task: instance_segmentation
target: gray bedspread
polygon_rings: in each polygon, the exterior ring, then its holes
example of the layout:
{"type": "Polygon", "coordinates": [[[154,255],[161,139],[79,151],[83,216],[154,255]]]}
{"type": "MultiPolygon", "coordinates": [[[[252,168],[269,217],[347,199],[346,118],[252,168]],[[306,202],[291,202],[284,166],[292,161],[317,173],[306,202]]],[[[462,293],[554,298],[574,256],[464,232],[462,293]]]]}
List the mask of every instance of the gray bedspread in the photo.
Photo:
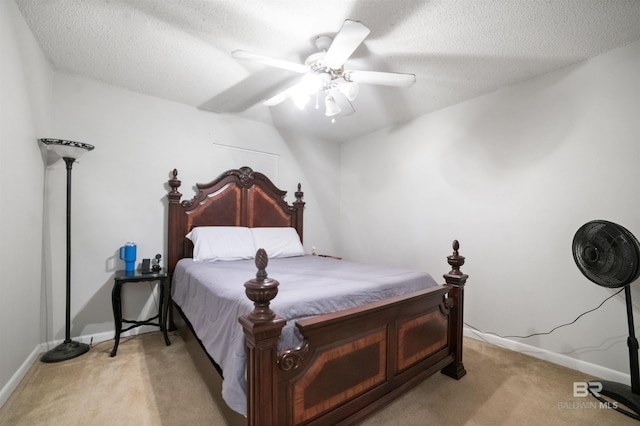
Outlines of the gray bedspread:
{"type": "MultiPolygon", "coordinates": [[[[430,275],[406,269],[355,263],[309,255],[294,258],[271,259],[267,268],[268,276],[280,282],[278,296],[271,302],[271,308],[280,316],[288,321],[279,344],[281,349],[294,347],[301,342],[294,325],[296,320],[319,314],[333,312],[438,285],[430,275]]],[[[243,331],[237,317],[252,311],[254,305],[246,296],[243,284],[256,276],[256,266],[254,260],[245,260],[225,262],[195,262],[191,259],[181,259],[175,268],[172,286],[172,298],[182,310],[209,354],[222,368],[224,376],[222,391],[223,398],[233,410],[246,415],[245,347],[243,331]]]]}

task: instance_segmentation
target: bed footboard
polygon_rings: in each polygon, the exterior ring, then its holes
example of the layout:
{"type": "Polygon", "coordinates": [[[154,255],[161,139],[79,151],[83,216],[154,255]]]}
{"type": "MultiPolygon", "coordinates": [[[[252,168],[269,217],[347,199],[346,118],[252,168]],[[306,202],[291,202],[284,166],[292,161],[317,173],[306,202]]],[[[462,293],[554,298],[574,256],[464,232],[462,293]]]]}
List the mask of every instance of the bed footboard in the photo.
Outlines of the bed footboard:
{"type": "Polygon", "coordinates": [[[247,418],[250,425],[349,424],[356,422],[387,404],[399,395],[439,370],[449,376],[459,379],[466,373],[462,360],[462,327],[463,291],[467,277],[460,270],[465,258],[458,255],[458,242],[454,241],[454,254],[447,258],[453,269],[444,276],[447,284],[433,288],[334,313],[323,315],[300,321],[296,324],[304,339],[300,347],[278,353],[277,346],[279,335],[286,322],[269,309],[270,302],[277,294],[278,281],[268,278],[266,271],[268,259],[264,250],[256,255],[257,277],[245,283],[247,296],[254,302],[255,309],[251,313],[240,318],[246,338],[247,348],[247,418]]]}

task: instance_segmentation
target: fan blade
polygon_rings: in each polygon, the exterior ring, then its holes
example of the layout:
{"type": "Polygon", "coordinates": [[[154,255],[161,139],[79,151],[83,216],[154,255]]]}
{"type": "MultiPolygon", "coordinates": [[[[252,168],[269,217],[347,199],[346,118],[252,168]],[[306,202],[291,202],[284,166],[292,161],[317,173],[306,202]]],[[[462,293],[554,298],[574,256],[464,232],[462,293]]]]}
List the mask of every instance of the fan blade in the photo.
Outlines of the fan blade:
{"type": "Polygon", "coordinates": [[[305,73],[309,71],[309,67],[306,65],[300,64],[293,62],[269,57],[251,52],[240,50],[236,50],[232,52],[232,56],[237,59],[246,60],[270,66],[301,73],[305,73]]]}
{"type": "Polygon", "coordinates": [[[351,71],[345,71],[343,76],[345,80],[360,83],[399,87],[408,87],[414,84],[416,80],[415,74],[397,73],[370,71],[361,71],[353,70],[351,71]]]}
{"type": "Polygon", "coordinates": [[[332,69],[339,69],[353,53],[369,34],[370,30],[361,22],[347,19],[343,24],[340,30],[336,35],[324,58],[325,64],[332,69]]]}
{"type": "Polygon", "coordinates": [[[263,102],[264,105],[269,107],[277,105],[288,99],[292,99],[293,103],[301,110],[308,104],[314,94],[310,93],[308,89],[308,84],[302,78],[302,80],[263,102]]]}
{"type": "Polygon", "coordinates": [[[291,97],[297,92],[301,91],[301,83],[297,83],[282,91],[268,99],[263,102],[263,105],[268,106],[274,106],[279,104],[291,97]]]}

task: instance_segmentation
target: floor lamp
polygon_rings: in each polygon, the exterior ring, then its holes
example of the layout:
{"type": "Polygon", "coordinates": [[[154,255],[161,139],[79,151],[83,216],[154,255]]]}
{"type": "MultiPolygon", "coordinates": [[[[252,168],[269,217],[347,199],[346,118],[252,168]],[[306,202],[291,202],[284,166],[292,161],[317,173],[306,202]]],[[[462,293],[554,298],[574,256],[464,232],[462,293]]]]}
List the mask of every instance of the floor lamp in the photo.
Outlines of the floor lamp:
{"type": "Polygon", "coordinates": [[[54,139],[38,139],[42,146],[47,152],[48,159],[52,158],[56,160],[61,158],[65,161],[67,173],[66,194],[67,201],[66,206],[66,313],[65,336],[64,342],[44,354],[41,358],[42,362],[50,363],[62,361],[77,357],[89,351],[89,345],[71,340],[70,337],[70,308],[71,282],[70,278],[71,270],[71,240],[70,236],[71,220],[71,172],[74,161],[87,152],[95,148],[88,144],[66,140],[54,139]]]}

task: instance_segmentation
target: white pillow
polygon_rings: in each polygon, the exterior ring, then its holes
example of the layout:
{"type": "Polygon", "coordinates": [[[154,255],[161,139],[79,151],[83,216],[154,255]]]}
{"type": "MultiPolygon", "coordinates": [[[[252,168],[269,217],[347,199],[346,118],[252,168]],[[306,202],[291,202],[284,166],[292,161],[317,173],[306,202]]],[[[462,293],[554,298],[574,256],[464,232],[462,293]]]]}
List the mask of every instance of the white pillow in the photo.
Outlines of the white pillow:
{"type": "Polygon", "coordinates": [[[264,248],[270,258],[279,258],[301,256],[305,254],[299,236],[294,228],[288,227],[259,227],[250,229],[253,235],[254,246],[256,250],[260,248],[264,248]]]}
{"type": "Polygon", "coordinates": [[[186,235],[194,244],[193,259],[196,261],[226,261],[247,259],[251,259],[255,257],[256,250],[253,243],[253,237],[251,231],[246,227],[222,226],[204,226],[194,228],[186,235]]]}

